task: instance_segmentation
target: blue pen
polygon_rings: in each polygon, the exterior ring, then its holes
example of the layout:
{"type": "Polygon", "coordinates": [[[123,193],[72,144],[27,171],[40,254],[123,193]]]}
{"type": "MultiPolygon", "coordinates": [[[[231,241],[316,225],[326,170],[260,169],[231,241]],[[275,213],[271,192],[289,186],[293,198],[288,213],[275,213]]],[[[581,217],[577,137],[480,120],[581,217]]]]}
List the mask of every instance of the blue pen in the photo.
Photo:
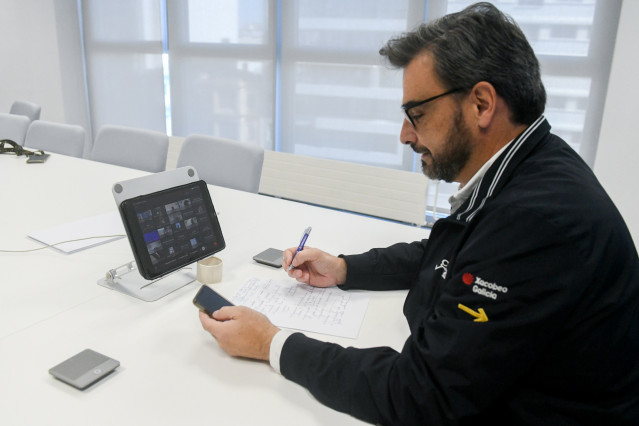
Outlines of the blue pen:
{"type": "Polygon", "coordinates": [[[310,226],[305,229],[305,230],[301,238],[301,240],[298,247],[291,260],[291,262],[288,269],[290,271],[293,267],[293,261],[295,257],[299,252],[303,250],[304,247],[312,228],[310,226]]]}

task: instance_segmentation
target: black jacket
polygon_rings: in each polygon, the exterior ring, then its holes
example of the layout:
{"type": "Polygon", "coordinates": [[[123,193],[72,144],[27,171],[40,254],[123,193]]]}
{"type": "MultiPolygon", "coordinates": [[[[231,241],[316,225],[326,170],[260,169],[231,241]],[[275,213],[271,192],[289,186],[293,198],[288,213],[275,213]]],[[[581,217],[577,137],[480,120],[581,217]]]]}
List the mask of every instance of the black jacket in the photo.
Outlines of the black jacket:
{"type": "Polygon", "coordinates": [[[435,223],[428,240],[400,244],[345,258],[349,270],[344,288],[383,289],[410,289],[403,309],[412,332],[400,354],[391,348],[356,349],[320,342],[298,333],[287,338],[280,360],[282,375],[304,386],[326,405],[373,423],[408,425],[468,424],[483,420],[505,424],[630,424],[639,425],[639,258],[625,223],[587,165],[561,139],[549,133],[550,127],[542,116],[500,154],[464,205],[450,216],[435,223]],[[482,310],[488,320],[482,322],[482,310]]]}

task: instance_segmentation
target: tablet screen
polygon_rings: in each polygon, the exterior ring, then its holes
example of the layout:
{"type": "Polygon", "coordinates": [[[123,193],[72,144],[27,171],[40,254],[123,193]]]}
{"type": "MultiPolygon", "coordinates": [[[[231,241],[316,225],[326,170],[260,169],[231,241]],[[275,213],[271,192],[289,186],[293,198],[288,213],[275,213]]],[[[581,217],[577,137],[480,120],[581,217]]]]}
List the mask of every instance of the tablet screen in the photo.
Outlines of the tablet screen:
{"type": "Polygon", "coordinates": [[[181,268],[222,250],[225,246],[219,223],[205,181],[198,181],[123,201],[120,207],[123,219],[140,273],[145,278],[152,279],[181,268]]]}

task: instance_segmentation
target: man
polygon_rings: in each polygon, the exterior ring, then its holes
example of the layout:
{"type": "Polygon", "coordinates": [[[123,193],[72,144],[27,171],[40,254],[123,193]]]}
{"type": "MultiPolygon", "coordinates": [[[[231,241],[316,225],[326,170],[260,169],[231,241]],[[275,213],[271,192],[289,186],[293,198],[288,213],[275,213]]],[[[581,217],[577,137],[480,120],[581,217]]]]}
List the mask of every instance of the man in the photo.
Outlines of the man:
{"type": "MultiPolygon", "coordinates": [[[[221,308],[210,318],[201,313],[202,324],[229,354],[267,360],[286,377],[306,387],[324,404],[369,422],[387,424],[453,424],[484,420],[505,424],[639,424],[639,257],[622,218],[586,164],[562,140],[550,133],[550,126],[543,116],[545,93],[534,53],[517,25],[491,5],[482,2],[390,41],[380,52],[395,66],[404,68],[404,109],[406,116],[399,139],[421,154],[424,173],[431,178],[460,182],[460,189],[451,199],[451,216],[436,222],[427,241],[399,244],[358,255],[336,257],[309,247],[295,257],[289,276],[318,287],[337,285],[344,289],[410,289],[403,309],[412,333],[399,353],[390,348],[349,349],[276,329],[263,315],[244,307],[221,308]]],[[[284,267],[292,261],[293,248],[285,251],[284,267]]]]}

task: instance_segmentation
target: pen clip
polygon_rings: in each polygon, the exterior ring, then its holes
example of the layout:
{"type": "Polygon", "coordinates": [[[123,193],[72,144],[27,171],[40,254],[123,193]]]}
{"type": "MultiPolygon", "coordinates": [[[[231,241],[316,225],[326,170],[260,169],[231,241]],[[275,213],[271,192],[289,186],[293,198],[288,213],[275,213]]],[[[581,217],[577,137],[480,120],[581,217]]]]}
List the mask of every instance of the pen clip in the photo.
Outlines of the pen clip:
{"type": "Polygon", "coordinates": [[[305,239],[304,238],[304,237],[308,238],[308,234],[312,233],[311,232],[311,229],[314,229],[309,226],[310,227],[306,228],[302,234],[302,236],[301,240],[305,239]]]}
{"type": "Polygon", "coordinates": [[[310,226],[306,228],[302,235],[299,246],[298,247],[298,251],[300,251],[304,246],[312,229],[310,226]]]}

